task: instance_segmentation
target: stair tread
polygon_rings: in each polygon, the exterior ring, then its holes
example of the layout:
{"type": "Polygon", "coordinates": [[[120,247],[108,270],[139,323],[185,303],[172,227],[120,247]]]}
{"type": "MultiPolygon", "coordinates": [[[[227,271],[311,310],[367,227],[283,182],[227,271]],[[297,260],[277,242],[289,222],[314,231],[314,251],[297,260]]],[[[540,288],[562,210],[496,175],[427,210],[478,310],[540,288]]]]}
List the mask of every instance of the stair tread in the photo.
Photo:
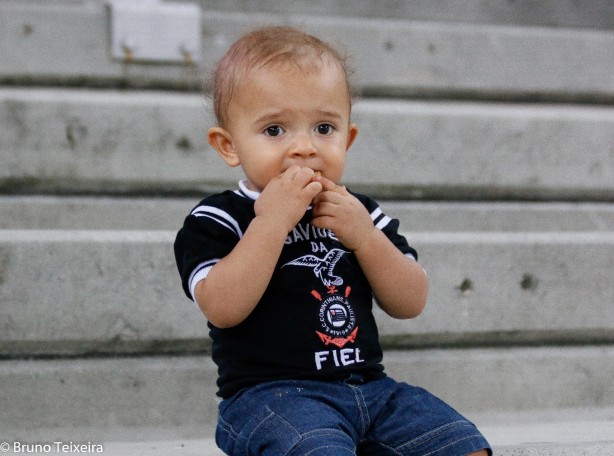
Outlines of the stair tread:
{"type": "MultiPolygon", "coordinates": [[[[547,456],[597,454],[606,456],[614,455],[614,408],[569,408],[563,409],[540,410],[527,412],[493,413],[483,413],[470,417],[478,426],[498,455],[529,455],[547,456]]],[[[32,439],[68,442],[89,442],[93,445],[103,445],[105,454],[117,456],[136,456],[140,455],[153,456],[163,455],[172,456],[215,456],[223,454],[216,446],[212,435],[194,436],[182,436],[179,428],[164,427],[127,430],[123,428],[111,429],[76,428],[34,429],[24,430],[22,435],[30,435],[32,439]]]]}
{"type": "MultiPolygon", "coordinates": [[[[614,203],[510,202],[443,202],[380,200],[380,205],[386,214],[399,219],[403,230],[412,232],[423,231],[481,232],[486,231],[513,232],[524,231],[614,231],[614,203]]],[[[0,195],[0,229],[85,230],[178,230],[190,209],[198,203],[199,196],[178,198],[146,197],[125,197],[121,198],[84,196],[15,196],[0,195]]]]}

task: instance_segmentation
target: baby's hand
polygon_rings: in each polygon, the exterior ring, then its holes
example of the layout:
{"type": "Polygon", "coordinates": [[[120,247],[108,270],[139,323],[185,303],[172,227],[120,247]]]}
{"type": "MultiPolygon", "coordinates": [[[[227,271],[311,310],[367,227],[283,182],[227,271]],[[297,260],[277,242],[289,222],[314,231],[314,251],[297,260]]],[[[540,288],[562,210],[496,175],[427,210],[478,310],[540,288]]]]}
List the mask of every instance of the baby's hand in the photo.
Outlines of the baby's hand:
{"type": "Polygon", "coordinates": [[[332,230],[343,245],[353,251],[358,250],[364,241],[375,229],[373,222],[367,210],[361,202],[347,191],[345,187],[337,185],[324,177],[318,176],[314,181],[322,183],[322,190],[314,199],[314,204],[312,225],[321,228],[326,228],[332,230]]]}
{"type": "Polygon", "coordinates": [[[322,190],[322,184],[314,179],[314,171],[309,168],[300,168],[296,166],[292,166],[283,173],[270,181],[260,195],[255,204],[255,210],[256,216],[267,218],[272,223],[281,224],[290,232],[300,220],[316,195],[322,190]]]}

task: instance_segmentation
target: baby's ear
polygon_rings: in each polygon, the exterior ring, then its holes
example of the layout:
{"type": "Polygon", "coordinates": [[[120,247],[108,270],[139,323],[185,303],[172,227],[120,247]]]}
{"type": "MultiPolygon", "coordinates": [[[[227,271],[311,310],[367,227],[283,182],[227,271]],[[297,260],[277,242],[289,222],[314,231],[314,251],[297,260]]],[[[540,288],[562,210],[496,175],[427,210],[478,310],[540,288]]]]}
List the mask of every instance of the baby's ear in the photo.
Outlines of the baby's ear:
{"type": "Polygon", "coordinates": [[[208,130],[208,142],[218,153],[229,166],[234,167],[238,166],[240,162],[239,158],[235,150],[231,134],[225,129],[221,127],[213,127],[208,130]]]}
{"type": "Polygon", "coordinates": [[[355,140],[359,130],[357,125],[353,123],[352,122],[349,126],[348,132],[347,145],[346,150],[350,150],[349,149],[355,140]]]}

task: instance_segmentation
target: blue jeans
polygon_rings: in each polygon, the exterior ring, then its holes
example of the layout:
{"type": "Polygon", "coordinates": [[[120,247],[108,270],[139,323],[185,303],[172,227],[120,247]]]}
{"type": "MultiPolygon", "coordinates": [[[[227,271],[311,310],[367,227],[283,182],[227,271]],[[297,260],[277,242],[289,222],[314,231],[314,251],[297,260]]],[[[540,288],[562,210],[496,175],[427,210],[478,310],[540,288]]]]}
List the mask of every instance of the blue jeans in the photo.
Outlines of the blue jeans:
{"type": "Polygon", "coordinates": [[[432,455],[461,456],[490,446],[474,425],[442,401],[423,389],[387,378],[364,383],[359,376],[353,376],[345,381],[330,382],[295,380],[276,381],[258,385],[240,392],[220,404],[216,440],[219,447],[228,455],[323,456],[373,455],[432,455]]]}

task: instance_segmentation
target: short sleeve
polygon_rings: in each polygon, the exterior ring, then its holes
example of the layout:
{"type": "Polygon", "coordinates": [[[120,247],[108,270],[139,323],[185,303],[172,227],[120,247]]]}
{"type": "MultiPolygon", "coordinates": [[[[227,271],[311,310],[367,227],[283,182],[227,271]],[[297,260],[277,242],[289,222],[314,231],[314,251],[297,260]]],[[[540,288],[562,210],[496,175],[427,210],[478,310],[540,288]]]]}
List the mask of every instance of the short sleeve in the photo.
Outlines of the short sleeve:
{"type": "Polygon", "coordinates": [[[409,245],[405,237],[401,235],[398,231],[400,224],[399,220],[387,216],[382,210],[376,201],[369,197],[361,194],[351,193],[359,199],[369,212],[374,224],[376,228],[380,229],[401,252],[417,261],[418,257],[417,251],[409,245]]]}
{"type": "Polygon", "coordinates": [[[182,227],[177,234],[174,245],[175,258],[181,279],[184,292],[190,299],[194,300],[194,288],[199,281],[205,278],[212,267],[223,258],[231,252],[243,235],[244,228],[241,223],[241,219],[224,200],[218,197],[203,200],[186,218],[182,227]]]}

